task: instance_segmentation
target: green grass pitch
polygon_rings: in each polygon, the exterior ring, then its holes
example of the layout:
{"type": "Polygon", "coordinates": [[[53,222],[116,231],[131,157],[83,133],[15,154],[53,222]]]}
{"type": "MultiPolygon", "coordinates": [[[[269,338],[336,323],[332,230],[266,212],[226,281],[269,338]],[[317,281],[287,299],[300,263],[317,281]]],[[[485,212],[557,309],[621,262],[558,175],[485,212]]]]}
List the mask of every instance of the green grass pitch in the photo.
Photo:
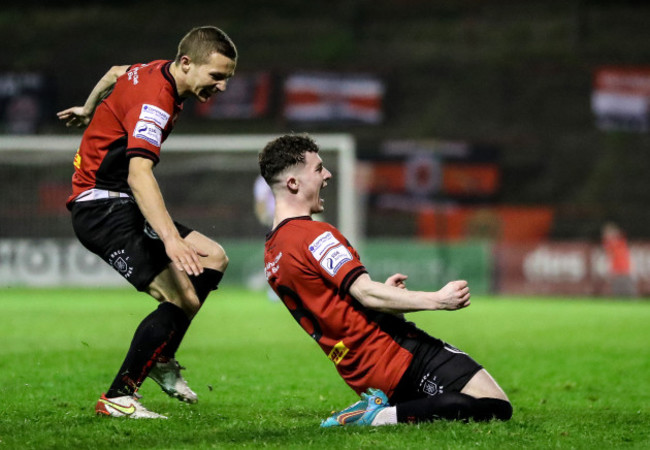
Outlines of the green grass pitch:
{"type": "Polygon", "coordinates": [[[340,409],[355,401],[355,395],[337,376],[333,366],[312,340],[301,330],[281,304],[269,302],[264,294],[225,286],[210,298],[190,329],[177,357],[188,369],[184,374],[201,399],[197,405],[186,405],[169,398],[150,380],[141,389],[145,406],[169,416],[167,422],[96,417],[92,410],[99,395],[107,388],[121,362],[136,325],[156,306],[146,295],[127,290],[2,289],[0,295],[0,448],[229,448],[248,447],[345,449],[414,448],[650,448],[650,301],[627,302],[612,300],[474,297],[472,306],[464,311],[419,313],[409,315],[421,328],[465,350],[485,366],[507,392],[514,406],[514,418],[508,423],[435,423],[374,428],[319,429],[319,422],[334,409],[340,409]]]}

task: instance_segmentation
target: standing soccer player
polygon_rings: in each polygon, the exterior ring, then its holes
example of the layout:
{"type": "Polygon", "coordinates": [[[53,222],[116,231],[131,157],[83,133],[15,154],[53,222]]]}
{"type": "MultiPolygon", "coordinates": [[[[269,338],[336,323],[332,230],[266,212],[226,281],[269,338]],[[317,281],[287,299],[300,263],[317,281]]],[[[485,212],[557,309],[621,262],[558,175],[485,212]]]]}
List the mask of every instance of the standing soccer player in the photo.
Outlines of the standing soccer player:
{"type": "Polygon", "coordinates": [[[192,29],[180,41],[175,60],[158,60],[147,63],[112,67],[92,90],[84,106],[70,108],[56,114],[70,126],[87,127],[74,160],[73,191],[67,202],[75,233],[84,246],[101,257],[137,289],[147,293],[160,302],[158,308],[143,320],[136,331],[125,359],[108,391],[101,396],[96,406],[96,413],[114,417],[147,418],[166,418],[144,408],[137,398],[137,391],[147,376],[155,380],[168,395],[193,404],[198,400],[182,376],[175,354],[192,320],[211,291],[216,289],[228,264],[228,258],[220,245],[200,233],[172,220],[167,210],[153,171],[161,156],[161,146],[171,131],[182,109],[184,99],[193,97],[203,102],[226,89],[227,82],[234,74],[237,61],[237,50],[230,38],[217,27],[205,26],[192,29]]]}
{"type": "Polygon", "coordinates": [[[452,281],[435,293],[405,290],[406,275],[396,274],[383,283],[373,281],[362,264],[356,251],[336,228],[326,223],[312,220],[311,216],[324,210],[320,192],[331,177],[318,154],[319,147],[307,136],[286,135],[268,143],[259,156],[260,172],[272,189],[276,202],[273,229],[267,236],[265,248],[265,272],[268,281],[296,320],[324,351],[346,383],[362,397],[360,401],[326,419],[320,426],[361,425],[383,425],[401,422],[419,422],[441,418],[455,420],[509,420],[513,410],[506,395],[487,371],[464,352],[424,332],[402,318],[401,313],[425,310],[456,310],[470,306],[470,295],[467,281],[452,281]]]}

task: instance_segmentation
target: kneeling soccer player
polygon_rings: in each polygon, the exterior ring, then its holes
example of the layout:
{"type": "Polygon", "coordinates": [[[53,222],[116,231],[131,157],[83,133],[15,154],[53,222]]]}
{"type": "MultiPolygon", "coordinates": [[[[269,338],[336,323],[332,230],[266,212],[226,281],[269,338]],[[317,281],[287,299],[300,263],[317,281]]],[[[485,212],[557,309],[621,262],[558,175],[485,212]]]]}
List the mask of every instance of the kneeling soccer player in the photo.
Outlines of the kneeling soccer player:
{"type": "Polygon", "coordinates": [[[273,227],[267,238],[265,248],[265,273],[269,283],[301,326],[305,329],[334,363],[340,375],[351,388],[361,395],[362,400],[324,420],[320,426],[361,425],[379,425],[440,419],[484,421],[493,419],[508,420],[512,414],[512,407],[505,393],[485,369],[465,353],[438,339],[430,336],[402,317],[400,313],[425,310],[455,310],[467,307],[471,303],[467,281],[451,281],[436,293],[405,290],[406,275],[396,274],[383,283],[373,281],[360,261],[358,253],[336,228],[326,223],[312,220],[311,215],[324,211],[320,192],[331,177],[318,154],[319,148],[309,136],[286,135],[269,142],[259,156],[260,172],[272,189],[276,203],[273,227]]]}

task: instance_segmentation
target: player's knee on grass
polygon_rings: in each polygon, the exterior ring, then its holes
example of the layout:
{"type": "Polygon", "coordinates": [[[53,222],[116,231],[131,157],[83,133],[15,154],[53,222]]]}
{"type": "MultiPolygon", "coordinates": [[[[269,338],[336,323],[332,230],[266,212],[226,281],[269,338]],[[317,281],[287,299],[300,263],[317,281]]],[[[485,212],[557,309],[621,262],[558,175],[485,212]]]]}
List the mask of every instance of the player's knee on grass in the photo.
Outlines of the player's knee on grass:
{"type": "Polygon", "coordinates": [[[505,421],[510,419],[512,415],[512,406],[508,401],[492,398],[483,398],[477,399],[468,395],[456,392],[449,392],[435,396],[397,404],[397,416],[398,422],[422,422],[440,419],[468,421],[487,421],[495,419],[505,421]]]}
{"type": "Polygon", "coordinates": [[[473,415],[472,419],[476,421],[484,421],[495,420],[508,421],[512,416],[513,410],[512,406],[508,401],[492,398],[477,398],[473,410],[473,415]]]}

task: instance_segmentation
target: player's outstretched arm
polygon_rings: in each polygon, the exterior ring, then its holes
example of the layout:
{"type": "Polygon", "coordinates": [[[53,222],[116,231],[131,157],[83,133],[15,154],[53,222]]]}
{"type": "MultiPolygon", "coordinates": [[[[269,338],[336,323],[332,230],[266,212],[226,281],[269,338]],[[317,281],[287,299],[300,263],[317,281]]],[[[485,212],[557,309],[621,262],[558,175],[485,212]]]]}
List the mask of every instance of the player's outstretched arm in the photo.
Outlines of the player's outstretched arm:
{"type": "MultiPolygon", "coordinates": [[[[470,295],[468,283],[463,280],[451,281],[438,291],[433,292],[419,291],[410,291],[393,284],[386,284],[373,281],[366,273],[357,278],[350,288],[349,293],[363,305],[371,309],[392,313],[401,312],[410,312],[426,310],[455,310],[464,308],[470,305],[470,295]]],[[[386,281],[396,282],[395,276],[399,280],[403,275],[397,274],[386,281]]],[[[405,278],[401,279],[402,284],[405,278]]]]}
{"type": "Polygon", "coordinates": [[[125,73],[130,66],[126,65],[122,66],[115,66],[111,67],[95,86],[89,95],[84,105],[68,108],[57,113],[57,117],[66,123],[66,127],[70,127],[74,126],[80,128],[87,126],[98,104],[113,87],[119,77],[125,73]]]}

